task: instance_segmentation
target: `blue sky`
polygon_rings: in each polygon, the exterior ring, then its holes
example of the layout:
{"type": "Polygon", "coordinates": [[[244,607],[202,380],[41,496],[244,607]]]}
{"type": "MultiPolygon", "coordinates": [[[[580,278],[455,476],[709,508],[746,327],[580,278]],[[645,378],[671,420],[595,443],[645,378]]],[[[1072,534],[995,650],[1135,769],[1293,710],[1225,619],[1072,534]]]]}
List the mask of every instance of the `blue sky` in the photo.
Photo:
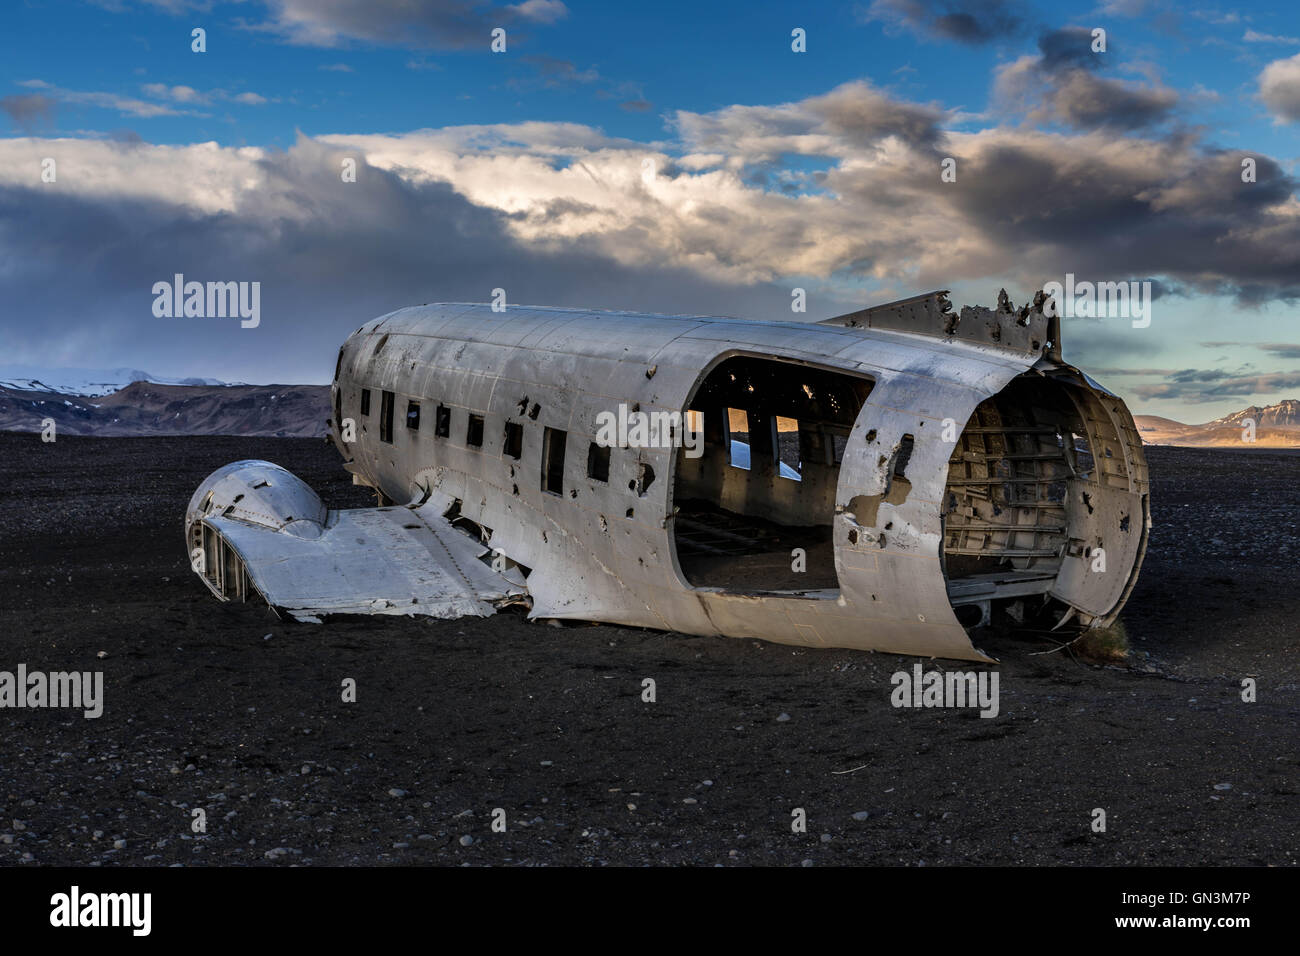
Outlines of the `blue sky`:
{"type": "Polygon", "coordinates": [[[1299,396],[1300,217],[1294,216],[1300,88],[1300,12],[1289,6],[1112,1],[1094,6],[993,0],[878,0],[845,4],[721,3],[610,4],[532,0],[515,5],[377,0],[24,2],[6,8],[0,49],[0,252],[11,264],[0,272],[0,331],[17,362],[123,366],[252,381],[327,381],[338,340],[363,321],[411,299],[486,299],[495,284],[511,288],[514,301],[788,317],[789,288],[810,289],[809,319],[942,285],[960,302],[990,304],[1002,285],[1018,300],[1066,270],[1100,280],[1151,279],[1161,291],[1149,330],[1086,318],[1065,332],[1067,352],[1143,410],[1199,422],[1242,406],[1299,396]],[[262,280],[270,312],[257,330],[159,323],[141,286],[183,270],[197,278],[262,280]],[[363,189],[336,192],[316,171],[348,154],[362,160],[363,189]],[[1244,192],[1230,174],[1244,155],[1260,162],[1258,188],[1244,192]],[[63,159],[58,183],[32,183],[29,165],[47,156],[63,159]],[[941,193],[930,162],[957,156],[958,182],[941,193]],[[659,177],[653,189],[640,189],[636,172],[648,159],[659,177]],[[1107,30],[1104,54],[1086,49],[1093,28],[1107,30]],[[506,53],[489,50],[494,26],[506,29],[506,53]],[[192,28],[206,30],[206,53],[191,52],[192,28]],[[806,31],[806,53],[791,51],[792,29],[806,31]]]}
{"type": "MultiPolygon", "coordinates": [[[[1138,3],[1114,6],[1140,12],[1134,17],[1104,13],[1105,4],[1047,3],[1021,6],[1021,25],[987,44],[965,44],[900,29],[870,15],[870,3],[623,4],[567,2],[568,13],[551,23],[498,21],[509,29],[507,55],[493,55],[486,34],[478,47],[433,46],[417,37],[403,47],[339,35],[330,45],[302,45],[273,30],[274,9],[258,3],[48,2],[21,0],[7,9],[3,46],[9,93],[34,77],[73,90],[97,91],[149,101],[148,84],[257,93],[271,101],[264,105],[192,104],[191,115],[143,118],[88,104],[61,111],[59,131],[111,130],[127,124],[158,144],[214,139],[224,144],[291,145],[295,128],[307,133],[402,131],[429,126],[567,119],[599,126],[611,135],[650,140],[664,136],[663,110],[709,111],[735,103],[781,103],[816,95],[845,81],[864,77],[910,98],[978,114],[988,108],[992,87],[991,66],[1032,50],[1037,32],[1069,25],[1108,26],[1115,56],[1156,64],[1169,86],[1190,90],[1199,84],[1223,98],[1198,105],[1193,121],[1211,125],[1223,140],[1248,139],[1253,148],[1276,154],[1294,150],[1294,131],[1277,127],[1263,105],[1250,102],[1256,76],[1268,61],[1300,51],[1300,7],[1254,3],[1185,7],[1138,3]],[[208,30],[208,53],[191,53],[189,31],[196,25],[208,30]],[[790,29],[806,29],[808,55],[791,56],[790,29]],[[549,74],[538,58],[566,61],[574,74],[549,74]],[[627,106],[638,101],[650,104],[643,112],[627,106]]],[[[484,4],[484,23],[498,22],[484,4]]]]}

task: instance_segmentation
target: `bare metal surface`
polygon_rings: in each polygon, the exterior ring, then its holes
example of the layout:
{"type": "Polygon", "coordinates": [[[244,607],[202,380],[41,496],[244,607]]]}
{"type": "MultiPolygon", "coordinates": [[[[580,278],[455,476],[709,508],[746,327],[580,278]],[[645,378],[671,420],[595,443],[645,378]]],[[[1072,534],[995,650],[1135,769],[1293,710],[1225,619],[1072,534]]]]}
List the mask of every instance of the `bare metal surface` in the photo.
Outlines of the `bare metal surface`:
{"type": "MultiPolygon", "coordinates": [[[[1055,600],[1086,623],[1112,620],[1130,590],[1145,547],[1147,476],[1140,442],[1124,403],[1059,361],[1059,330],[1037,306],[952,310],[941,292],[813,324],[510,306],[504,313],[476,304],[442,304],[403,309],[364,324],[343,346],[332,397],[339,414],[331,430],[355,482],[374,487],[387,503],[422,503],[420,544],[398,547],[372,523],[367,548],[304,547],[311,530],[287,548],[283,507],[268,522],[235,516],[194,517],[218,471],[195,497],[186,528],[202,522],[222,532],[258,580],[277,593],[265,598],[308,615],[397,599],[384,613],[460,613],[465,600],[482,609],[510,593],[510,581],[462,583],[427,571],[438,541],[472,541],[444,515],[475,531],[527,592],[533,617],[586,619],[693,633],[981,660],[953,606],[975,601],[1055,600]],[[679,453],[671,448],[612,448],[607,482],[588,477],[587,448],[597,435],[597,416],[624,404],[648,412],[684,412],[717,366],[738,355],[783,364],[793,377],[813,369],[865,383],[866,398],[848,432],[826,507],[838,588],[791,589],[693,587],[683,573],[675,541],[679,453]],[[999,525],[974,557],[1004,562],[997,575],[948,579],[951,508],[950,467],[977,410],[1018,379],[1029,380],[1052,408],[1036,444],[1068,489],[1052,518],[995,515],[987,520],[1032,522],[1032,534],[999,525]],[[1096,453],[1096,468],[1078,472],[1048,432],[1068,417],[1096,453]],[[561,494],[548,492],[541,465],[547,432],[566,435],[561,494]],[[391,444],[379,439],[382,392],[395,394],[391,444]],[[288,582],[276,578],[277,555],[308,555],[288,582]],[[1035,537],[1048,553],[1020,562],[1013,543],[1035,537]],[[506,423],[523,430],[519,459],[504,454],[506,423]],[[355,576],[345,564],[370,561],[385,547],[393,554],[355,576]],[[472,414],[483,418],[481,448],[468,443],[472,414]],[[434,434],[439,405],[449,410],[449,436],[434,434]],[[1094,547],[1106,548],[1107,572],[1090,571],[1094,547]],[[404,427],[408,401],[420,404],[420,427],[404,427]],[[343,442],[342,419],[356,422],[356,441],[343,442]],[[369,415],[360,414],[361,388],[370,389],[369,415]],[[400,603],[407,591],[421,591],[418,603],[400,603]],[[346,571],[332,577],[320,570],[329,563],[346,571]],[[903,452],[906,477],[893,474],[903,452]]],[[[817,489],[771,469],[744,477],[750,498],[762,491],[777,509],[817,489]]],[[[1020,469],[1026,453],[1010,449],[1025,437],[1005,434],[1000,458],[983,468],[1020,469]]],[[[347,512],[330,514],[319,540],[340,540],[335,531],[359,520],[347,512]]],[[[978,485],[963,486],[972,515],[980,511],[978,485]]],[[[1020,479],[999,473],[994,502],[1020,479]]]]}

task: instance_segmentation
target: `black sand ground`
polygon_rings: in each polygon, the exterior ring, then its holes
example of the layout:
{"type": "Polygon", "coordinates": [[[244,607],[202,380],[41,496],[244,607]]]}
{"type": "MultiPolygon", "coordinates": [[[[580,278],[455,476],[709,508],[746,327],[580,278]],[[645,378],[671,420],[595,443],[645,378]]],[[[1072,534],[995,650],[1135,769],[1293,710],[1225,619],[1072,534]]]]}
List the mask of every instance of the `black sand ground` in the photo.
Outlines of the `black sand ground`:
{"type": "Polygon", "coordinates": [[[891,708],[889,676],[915,659],[598,626],[550,627],[510,615],[462,621],[348,620],[316,626],[276,622],[265,608],[219,605],[187,568],[180,521],[191,491],[213,468],[239,458],[265,457],[295,470],[334,504],[364,504],[329,447],[317,441],[219,438],[83,439],[0,434],[0,670],[104,670],[106,711],[97,721],[66,711],[0,709],[0,864],[812,864],[1296,864],[1300,813],[1297,553],[1300,455],[1152,448],[1154,529],[1143,577],[1123,617],[1135,652],[1126,666],[1092,667],[1035,640],[993,640],[982,646],[1000,659],[1001,715],[891,708]],[[1258,680],[1258,702],[1241,702],[1242,678],[1258,680]],[[790,832],[794,807],[807,811],[807,834],[790,832]],[[192,808],[205,809],[207,834],[191,833],[192,808]],[[343,679],[357,680],[357,703],[341,702],[343,679]],[[644,677],[657,681],[657,703],[641,702],[644,677]],[[503,807],[509,830],[491,832],[491,811],[503,807]],[[1107,811],[1107,832],[1091,832],[1093,808],[1107,811]]]}

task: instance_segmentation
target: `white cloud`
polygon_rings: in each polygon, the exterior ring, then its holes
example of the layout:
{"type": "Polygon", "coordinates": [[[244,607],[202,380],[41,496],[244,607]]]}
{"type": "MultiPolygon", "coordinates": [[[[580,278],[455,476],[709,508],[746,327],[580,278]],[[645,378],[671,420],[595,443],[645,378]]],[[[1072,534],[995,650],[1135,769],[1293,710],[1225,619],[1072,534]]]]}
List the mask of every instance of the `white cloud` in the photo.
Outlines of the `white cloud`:
{"type": "Polygon", "coordinates": [[[1251,29],[1247,29],[1242,37],[1245,42],[1258,43],[1266,43],[1296,45],[1300,45],[1300,38],[1262,33],[1257,32],[1251,29]]]}
{"type": "Polygon", "coordinates": [[[162,83],[152,83],[141,86],[146,95],[159,99],[167,99],[183,103],[208,103],[209,97],[188,86],[179,85],[170,87],[162,83]]]}
{"type": "Polygon", "coordinates": [[[1277,120],[1283,122],[1292,122],[1300,120],[1300,53],[1292,57],[1270,63],[1264,68],[1259,77],[1259,95],[1267,107],[1277,120]]]}
{"type": "Polygon", "coordinates": [[[162,116],[197,115],[189,111],[175,109],[161,104],[149,102],[115,94],[102,92],[69,90],[55,86],[44,81],[34,79],[21,82],[19,85],[32,89],[40,90],[43,94],[64,103],[108,109],[127,115],[145,118],[153,118],[162,116]]]}
{"type": "Polygon", "coordinates": [[[164,99],[179,103],[194,104],[210,104],[214,101],[227,101],[240,103],[246,105],[263,105],[271,100],[254,92],[245,92],[233,95],[222,89],[215,89],[204,93],[188,86],[180,85],[170,87],[162,83],[150,83],[142,85],[141,89],[147,95],[157,99],[164,99]]]}
{"type": "Polygon", "coordinates": [[[526,0],[522,3],[510,5],[510,9],[524,19],[540,23],[553,23],[567,16],[569,12],[565,4],[559,0],[526,0]]]}
{"type": "Polygon", "coordinates": [[[1029,287],[1066,272],[1103,277],[1165,275],[1189,284],[1260,298],[1297,296],[1300,256],[1300,206],[1275,161],[1258,155],[1259,182],[1241,188],[1237,156],[1204,149],[1189,135],[1118,137],[1104,129],[1076,133],[997,127],[967,133],[945,129],[947,115],[937,107],[894,99],[859,81],[801,101],[766,106],[734,105],[708,113],[678,112],[672,122],[676,140],[644,142],[615,138],[582,124],[537,122],[428,129],[403,135],[324,135],[289,154],[206,144],[178,147],[79,141],[0,140],[0,186],[26,183],[41,148],[60,157],[60,191],[95,201],[127,197],[255,224],[269,232],[293,222],[315,231],[336,228],[320,210],[348,203],[353,195],[338,179],[337,156],[363,159],[360,179],[382,176],[416,191],[445,189],[498,220],[504,236],[531,249],[597,254],[630,270],[677,268],[711,281],[752,285],[797,276],[875,282],[903,288],[943,287],[964,280],[1029,287]],[[956,159],[957,183],[940,181],[940,160],[956,159]]]}

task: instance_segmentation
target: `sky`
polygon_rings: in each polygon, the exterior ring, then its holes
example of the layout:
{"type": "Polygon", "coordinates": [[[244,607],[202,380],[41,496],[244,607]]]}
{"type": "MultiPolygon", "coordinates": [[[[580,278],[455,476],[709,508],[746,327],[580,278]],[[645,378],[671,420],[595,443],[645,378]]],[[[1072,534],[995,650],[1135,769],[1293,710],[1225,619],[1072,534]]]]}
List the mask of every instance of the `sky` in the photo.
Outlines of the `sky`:
{"type": "Polygon", "coordinates": [[[531,0],[509,5],[450,0],[97,0],[15,0],[0,13],[0,357],[33,366],[144,368],[158,375],[273,383],[329,382],[340,342],[365,321],[399,307],[431,301],[488,301],[499,287],[513,303],[812,321],[933,289],[951,289],[954,303],[992,306],[1003,287],[1018,305],[1049,281],[1150,282],[1149,325],[1121,316],[1064,318],[1064,356],[1125,397],[1134,411],[1200,423],[1246,406],[1300,397],[1300,154],[1300,8],[1284,4],[1111,0],[1096,5],[994,0],[865,0],[848,3],[625,3],[531,0]],[[180,274],[189,282],[259,282],[259,324],[245,328],[237,317],[157,316],[155,286],[180,274]],[[791,313],[792,290],[805,290],[806,313],[791,313]]]}

